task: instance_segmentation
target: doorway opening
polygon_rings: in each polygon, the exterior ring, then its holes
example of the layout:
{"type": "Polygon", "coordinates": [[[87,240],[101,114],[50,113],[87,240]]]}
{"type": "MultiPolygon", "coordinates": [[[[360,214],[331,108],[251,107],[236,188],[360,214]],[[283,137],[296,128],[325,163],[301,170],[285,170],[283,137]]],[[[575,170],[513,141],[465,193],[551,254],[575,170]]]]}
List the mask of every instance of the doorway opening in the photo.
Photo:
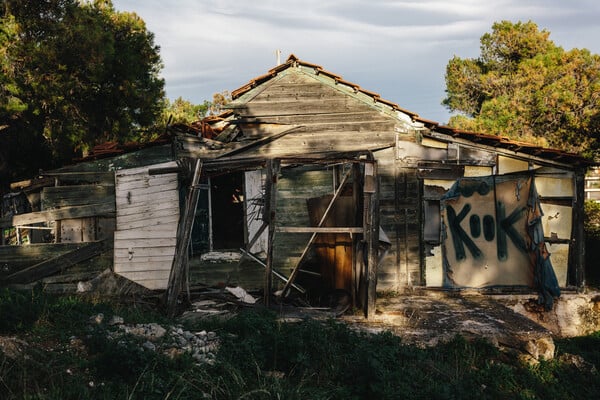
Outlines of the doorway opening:
{"type": "Polygon", "coordinates": [[[244,246],[244,202],[243,173],[239,172],[210,178],[211,187],[212,240],[213,250],[239,249],[244,246]]]}

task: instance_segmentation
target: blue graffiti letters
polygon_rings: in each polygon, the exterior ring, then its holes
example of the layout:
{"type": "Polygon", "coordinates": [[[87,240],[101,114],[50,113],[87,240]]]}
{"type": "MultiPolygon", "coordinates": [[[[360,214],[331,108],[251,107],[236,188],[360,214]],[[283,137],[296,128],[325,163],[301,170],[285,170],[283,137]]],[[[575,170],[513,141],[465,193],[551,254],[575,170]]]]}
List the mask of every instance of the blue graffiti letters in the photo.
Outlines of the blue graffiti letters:
{"type": "Polygon", "coordinates": [[[476,245],[465,231],[460,225],[462,221],[471,210],[471,206],[467,203],[457,216],[456,212],[452,206],[448,205],[447,209],[448,221],[457,260],[462,260],[466,258],[465,246],[467,247],[474,258],[479,258],[482,254],[481,250],[476,245]]]}
{"type": "Polygon", "coordinates": [[[484,237],[486,241],[490,242],[494,240],[495,234],[495,221],[493,216],[489,215],[485,215],[483,218],[483,225],[484,237]]]}
{"type": "Polygon", "coordinates": [[[483,229],[483,236],[486,241],[491,242],[496,239],[497,258],[502,261],[508,260],[508,238],[519,249],[525,252],[527,251],[526,241],[513,225],[523,218],[527,208],[523,206],[517,206],[507,217],[506,212],[506,206],[501,202],[497,202],[496,207],[496,219],[491,215],[484,215],[482,219],[476,214],[471,214],[468,220],[470,233],[467,233],[461,224],[469,214],[471,210],[471,204],[465,204],[458,214],[450,204],[446,206],[448,220],[448,224],[452,237],[452,241],[455,254],[457,260],[464,260],[467,256],[465,246],[474,258],[478,259],[484,255],[472,238],[476,239],[480,237],[483,229]]]}
{"type": "Polygon", "coordinates": [[[497,225],[497,253],[498,259],[503,261],[508,258],[507,242],[506,237],[508,236],[515,246],[523,251],[527,251],[527,246],[524,239],[522,237],[515,229],[513,225],[525,215],[526,207],[517,207],[507,218],[505,206],[502,202],[497,202],[497,217],[500,222],[497,225]]]}
{"type": "Polygon", "coordinates": [[[481,234],[481,230],[480,217],[476,214],[472,214],[469,220],[471,235],[474,238],[478,238],[481,234]]]}

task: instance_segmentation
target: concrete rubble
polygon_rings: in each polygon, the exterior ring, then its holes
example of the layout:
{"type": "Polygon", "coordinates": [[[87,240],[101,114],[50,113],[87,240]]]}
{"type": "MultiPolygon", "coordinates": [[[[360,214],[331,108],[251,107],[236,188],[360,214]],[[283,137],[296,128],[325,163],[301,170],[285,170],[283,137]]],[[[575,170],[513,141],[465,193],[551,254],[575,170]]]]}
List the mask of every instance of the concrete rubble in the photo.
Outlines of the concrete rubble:
{"type": "Polygon", "coordinates": [[[0,353],[2,353],[8,358],[12,359],[16,359],[23,351],[28,345],[28,343],[21,339],[15,336],[4,336],[0,335],[0,353]]]}
{"type": "Polygon", "coordinates": [[[459,293],[425,290],[398,296],[380,296],[377,301],[377,312],[374,318],[366,320],[359,316],[346,316],[342,318],[354,328],[375,333],[387,330],[403,338],[404,342],[422,347],[435,345],[448,340],[457,335],[469,338],[484,338],[501,349],[518,353],[524,361],[536,363],[540,359],[550,360],[555,357],[555,349],[554,338],[563,338],[585,335],[600,330],[600,295],[596,293],[570,293],[564,294],[554,302],[552,310],[546,311],[532,295],[484,295],[480,293],[463,291],[459,293]]]}
{"type": "MultiPolygon", "coordinates": [[[[210,364],[214,363],[219,346],[219,340],[216,333],[204,330],[193,332],[186,330],[180,325],[172,325],[165,327],[157,323],[135,324],[125,324],[123,318],[119,316],[113,316],[109,321],[107,325],[113,328],[108,333],[108,338],[115,340],[124,340],[126,336],[130,335],[136,338],[141,342],[140,347],[143,351],[159,352],[173,358],[184,354],[189,354],[198,364],[202,364],[206,363],[210,364]]],[[[98,325],[104,323],[104,317],[101,313],[90,317],[90,323],[98,325]]]]}

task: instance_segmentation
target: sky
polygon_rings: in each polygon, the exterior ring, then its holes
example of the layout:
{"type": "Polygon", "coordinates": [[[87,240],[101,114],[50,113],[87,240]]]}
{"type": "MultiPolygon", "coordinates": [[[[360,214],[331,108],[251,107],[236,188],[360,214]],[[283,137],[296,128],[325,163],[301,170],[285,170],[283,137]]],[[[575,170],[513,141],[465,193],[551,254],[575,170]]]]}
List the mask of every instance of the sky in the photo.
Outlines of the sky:
{"type": "Polygon", "coordinates": [[[304,61],[316,64],[367,90],[372,91],[425,119],[446,123],[451,115],[441,103],[445,95],[445,68],[451,57],[476,58],[480,53],[480,37],[491,30],[493,23],[504,20],[525,22],[530,20],[549,32],[551,41],[565,49],[584,48],[600,55],[600,0],[457,0],[451,1],[429,0],[237,0],[112,0],[117,11],[136,12],[146,23],[147,29],[154,33],[164,65],[162,75],[165,80],[167,96],[172,100],[181,97],[194,103],[211,100],[214,93],[234,90],[277,65],[276,51],[280,49],[282,63],[292,53],[304,61]]]}

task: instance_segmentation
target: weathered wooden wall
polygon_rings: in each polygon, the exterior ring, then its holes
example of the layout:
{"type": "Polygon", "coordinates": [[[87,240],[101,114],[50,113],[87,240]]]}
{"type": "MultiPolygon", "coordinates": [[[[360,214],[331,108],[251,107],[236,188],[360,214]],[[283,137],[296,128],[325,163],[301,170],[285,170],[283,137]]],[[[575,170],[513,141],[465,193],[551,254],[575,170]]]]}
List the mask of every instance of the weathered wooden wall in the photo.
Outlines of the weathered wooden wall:
{"type": "MultiPolygon", "coordinates": [[[[283,124],[296,129],[276,140],[246,152],[244,156],[270,157],[295,156],[300,157],[330,152],[345,152],[388,149],[376,152],[381,182],[381,225],[392,241],[392,247],[379,269],[379,287],[396,289],[409,283],[420,284],[419,225],[419,187],[414,171],[403,169],[400,162],[396,161],[394,147],[399,132],[406,132],[406,125],[390,112],[384,112],[382,106],[374,103],[373,98],[344,85],[333,84],[330,78],[317,75],[303,67],[289,69],[255,90],[251,91],[229,105],[240,117],[242,132],[253,137],[261,137],[260,124],[283,124]]],[[[278,205],[279,225],[308,226],[308,217],[306,213],[306,199],[332,193],[333,189],[332,173],[328,173],[298,169],[284,170],[278,184],[278,205]]],[[[277,232],[276,261],[284,270],[292,266],[311,234],[287,233],[277,232]]],[[[406,140],[414,140],[414,134],[404,134],[406,140]]],[[[268,130],[261,135],[269,135],[268,130]]]]}
{"type": "MultiPolygon", "coordinates": [[[[166,289],[177,242],[177,229],[180,212],[179,203],[178,177],[176,173],[149,175],[149,166],[117,171],[115,175],[116,207],[116,230],[114,236],[114,272],[138,283],[150,289],[166,289]]],[[[174,161],[151,166],[153,168],[177,167],[174,161]]]]}
{"type": "Polygon", "coordinates": [[[252,124],[258,122],[272,124],[284,124],[297,129],[274,141],[244,153],[247,156],[278,157],[286,155],[299,156],[318,153],[379,149],[394,144],[396,120],[380,112],[373,104],[373,99],[361,94],[357,94],[343,85],[333,86],[327,83],[330,79],[302,72],[302,68],[292,68],[255,91],[251,91],[229,105],[241,118],[242,133],[245,126],[248,133],[254,137],[261,134],[252,124]]]}
{"type": "Polygon", "coordinates": [[[388,149],[374,153],[378,161],[380,181],[380,225],[390,240],[391,247],[379,267],[378,280],[378,290],[398,290],[404,287],[421,285],[421,258],[420,235],[421,214],[420,209],[420,184],[416,174],[416,169],[405,165],[402,161],[395,158],[395,149],[388,149]]]}
{"type": "MultiPolygon", "coordinates": [[[[310,66],[300,65],[283,70],[242,94],[227,106],[237,114],[236,126],[240,128],[243,138],[258,140],[268,138],[277,132],[286,134],[273,140],[266,140],[253,147],[246,147],[238,155],[252,159],[297,157],[300,165],[303,157],[349,152],[372,151],[377,162],[380,186],[379,197],[381,227],[392,243],[378,270],[378,290],[399,290],[413,286],[442,286],[442,256],[440,236],[440,198],[455,181],[463,177],[502,174],[538,168],[534,161],[546,166],[553,164],[533,156],[529,157],[518,152],[475,143],[479,140],[456,140],[450,136],[421,127],[407,115],[378,101],[378,97],[360,90],[328,74],[321,74],[310,66]]],[[[573,176],[558,176],[569,168],[552,177],[564,180],[545,182],[544,187],[556,187],[553,193],[541,194],[543,206],[551,215],[543,221],[550,235],[547,241],[555,253],[559,280],[567,282],[567,261],[572,258],[573,218],[569,219],[575,199],[574,194],[568,194],[561,188],[572,181],[573,176]]],[[[305,204],[306,199],[330,193],[333,186],[321,187],[314,176],[307,180],[302,177],[309,170],[283,170],[278,185],[277,210],[277,225],[308,226],[305,204]]],[[[310,234],[276,232],[275,262],[283,270],[293,266],[310,234]]]]}

